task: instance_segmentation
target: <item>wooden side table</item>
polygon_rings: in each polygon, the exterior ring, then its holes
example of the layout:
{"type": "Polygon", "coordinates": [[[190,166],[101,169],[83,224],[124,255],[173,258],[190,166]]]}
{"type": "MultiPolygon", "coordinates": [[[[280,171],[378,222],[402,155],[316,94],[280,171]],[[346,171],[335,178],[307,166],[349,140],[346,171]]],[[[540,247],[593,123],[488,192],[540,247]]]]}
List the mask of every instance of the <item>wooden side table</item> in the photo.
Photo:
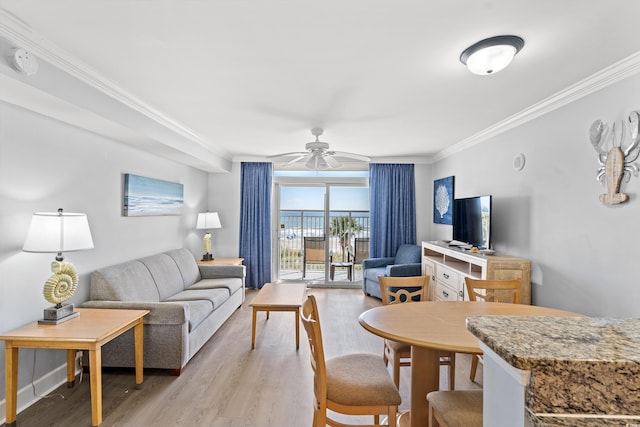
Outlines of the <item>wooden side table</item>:
{"type": "Polygon", "coordinates": [[[244,260],[244,258],[215,258],[215,259],[207,261],[197,261],[198,266],[199,265],[242,265],[244,260]]]}
{"type": "Polygon", "coordinates": [[[141,385],[143,381],[143,317],[150,312],[145,310],[96,309],[84,309],[78,308],[79,316],[64,323],[53,325],[40,324],[35,322],[0,336],[0,340],[5,341],[6,419],[6,426],[16,426],[18,374],[18,348],[67,349],[67,383],[73,385],[75,378],[75,354],[77,350],[85,350],[89,352],[92,425],[97,426],[102,423],[102,389],[101,346],[130,329],[134,328],[135,356],[135,370],[136,384],[141,385]]]}

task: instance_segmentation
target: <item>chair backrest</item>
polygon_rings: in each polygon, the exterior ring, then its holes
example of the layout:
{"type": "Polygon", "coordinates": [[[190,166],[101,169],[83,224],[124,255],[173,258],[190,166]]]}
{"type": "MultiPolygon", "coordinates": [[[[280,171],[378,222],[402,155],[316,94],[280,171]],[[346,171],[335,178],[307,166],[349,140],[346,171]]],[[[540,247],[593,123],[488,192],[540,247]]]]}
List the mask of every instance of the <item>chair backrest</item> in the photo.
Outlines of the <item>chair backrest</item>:
{"type": "Polygon", "coordinates": [[[325,254],[325,237],[304,237],[304,249],[303,247],[304,261],[306,263],[320,263],[324,264],[325,254]]]}
{"type": "Polygon", "coordinates": [[[349,260],[355,264],[359,264],[365,259],[369,259],[369,238],[354,238],[354,248],[352,256],[353,257],[349,260]]]}
{"type": "Polygon", "coordinates": [[[395,256],[394,264],[400,264],[421,263],[421,254],[422,250],[420,246],[409,244],[402,244],[398,249],[395,256]]]}
{"type": "Polygon", "coordinates": [[[314,392],[316,409],[322,410],[326,410],[326,402],[327,390],[325,360],[319,316],[316,300],[313,295],[309,295],[303,304],[301,319],[309,340],[311,358],[311,366],[314,373],[314,392]]]}
{"type": "Polygon", "coordinates": [[[384,305],[391,304],[415,301],[424,301],[428,300],[430,281],[430,276],[396,277],[378,276],[379,280],[382,300],[384,305]]]}
{"type": "Polygon", "coordinates": [[[465,277],[465,281],[468,294],[470,301],[500,302],[507,303],[521,303],[521,282],[519,279],[509,280],[482,280],[465,277]]]}

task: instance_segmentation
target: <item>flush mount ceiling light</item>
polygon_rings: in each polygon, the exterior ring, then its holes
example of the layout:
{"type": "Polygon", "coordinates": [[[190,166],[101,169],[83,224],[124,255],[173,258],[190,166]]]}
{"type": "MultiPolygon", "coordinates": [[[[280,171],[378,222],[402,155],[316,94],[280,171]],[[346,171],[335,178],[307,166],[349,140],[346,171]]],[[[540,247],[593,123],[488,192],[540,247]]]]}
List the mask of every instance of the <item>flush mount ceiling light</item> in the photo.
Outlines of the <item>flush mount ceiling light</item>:
{"type": "Polygon", "coordinates": [[[524,40],[518,36],[508,35],[490,37],[474,44],[463,51],[460,57],[460,61],[467,66],[472,73],[480,75],[486,75],[498,72],[508,66],[516,54],[521,50],[524,45],[524,40]]]}

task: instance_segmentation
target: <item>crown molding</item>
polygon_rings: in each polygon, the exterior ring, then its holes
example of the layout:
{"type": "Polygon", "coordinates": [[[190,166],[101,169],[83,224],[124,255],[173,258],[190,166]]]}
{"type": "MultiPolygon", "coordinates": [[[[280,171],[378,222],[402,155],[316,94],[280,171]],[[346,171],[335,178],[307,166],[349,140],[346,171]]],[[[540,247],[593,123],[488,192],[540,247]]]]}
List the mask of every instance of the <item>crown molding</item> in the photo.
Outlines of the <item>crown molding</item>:
{"type": "Polygon", "coordinates": [[[620,61],[611,65],[539,102],[475,134],[436,154],[432,157],[431,162],[435,162],[457,153],[514,128],[522,125],[536,118],[549,113],[566,105],[591,94],[640,72],[640,52],[636,52],[620,61]]]}
{"type": "Polygon", "coordinates": [[[5,9],[0,8],[0,36],[22,48],[32,52],[40,59],[44,60],[87,85],[116,100],[125,106],[150,119],[193,143],[209,150],[215,148],[223,157],[230,158],[230,153],[163,113],[141,100],[132,94],[124,90],[112,81],[58,46],[51,42],[31,28],[27,23],[5,9]]]}

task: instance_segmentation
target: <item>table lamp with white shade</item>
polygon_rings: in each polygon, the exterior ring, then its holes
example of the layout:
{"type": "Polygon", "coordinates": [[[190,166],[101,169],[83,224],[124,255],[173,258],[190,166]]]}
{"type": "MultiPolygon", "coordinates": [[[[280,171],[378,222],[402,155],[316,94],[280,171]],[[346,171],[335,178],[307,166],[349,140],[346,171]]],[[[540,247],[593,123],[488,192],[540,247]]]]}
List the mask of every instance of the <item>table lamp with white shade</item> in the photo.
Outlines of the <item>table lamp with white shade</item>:
{"type": "Polygon", "coordinates": [[[72,297],[76,290],[78,282],[77,270],[73,264],[64,261],[63,252],[92,249],[94,246],[86,214],[80,213],[68,213],[59,208],[57,212],[42,212],[33,214],[22,251],[40,253],[58,253],[51,265],[51,269],[54,274],[45,282],[43,293],[46,300],[56,305],[44,310],[44,318],[40,323],[48,323],[57,324],[77,316],[73,304],[62,304],[72,297]]]}
{"type": "MultiPolygon", "coordinates": [[[[208,212],[204,213],[199,213],[198,215],[196,227],[198,229],[203,229],[207,230],[213,229],[217,229],[221,228],[221,223],[217,212],[208,212]]],[[[203,256],[202,261],[209,261],[214,259],[214,258],[211,252],[212,245],[211,240],[211,234],[208,230],[204,236],[203,241],[203,246],[205,253],[203,256]]]]}

